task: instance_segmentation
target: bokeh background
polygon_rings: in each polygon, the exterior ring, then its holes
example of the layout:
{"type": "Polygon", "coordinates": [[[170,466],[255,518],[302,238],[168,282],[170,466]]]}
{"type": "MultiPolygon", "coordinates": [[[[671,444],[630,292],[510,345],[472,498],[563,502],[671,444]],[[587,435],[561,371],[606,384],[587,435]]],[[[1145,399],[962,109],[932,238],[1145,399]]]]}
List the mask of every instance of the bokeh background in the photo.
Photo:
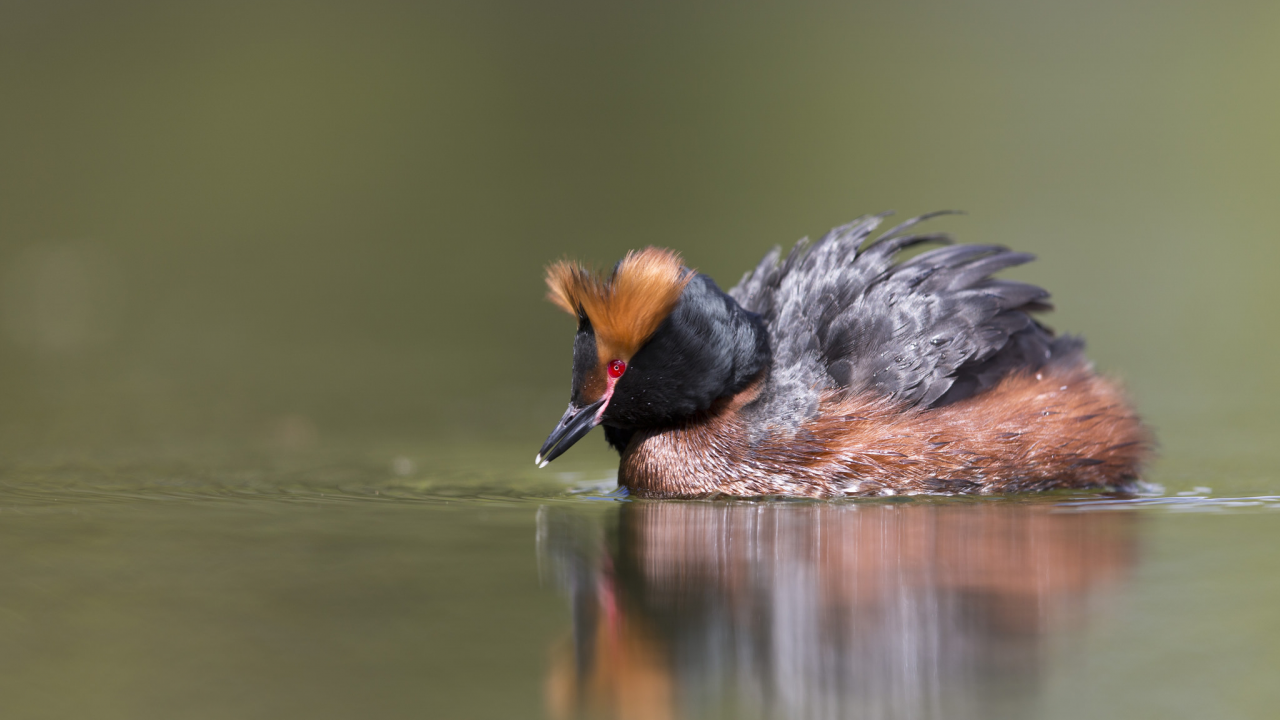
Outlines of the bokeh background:
{"type": "MultiPolygon", "coordinates": [[[[1045,285],[1058,305],[1048,324],[1087,337],[1093,360],[1126,384],[1163,444],[1148,479],[1172,495],[1278,495],[1280,236],[1280,3],[1165,0],[792,3],[406,2],[107,2],[9,0],[0,5],[0,565],[0,668],[8,717],[527,717],[541,707],[548,647],[570,627],[563,601],[537,582],[534,505],[511,498],[608,477],[617,462],[597,436],[540,472],[530,461],[567,401],[573,323],[543,300],[542,266],[566,254],[607,267],[630,248],[661,243],[729,287],[768,250],[874,211],[967,210],[931,223],[964,241],[1005,244],[1041,258],[1007,275],[1045,285]]],[[[1151,515],[1142,532],[1137,580],[1113,616],[1063,643],[1087,652],[1054,660],[1035,714],[1047,716],[1262,717],[1276,706],[1275,515],[1151,515]]]]}
{"type": "Polygon", "coordinates": [[[870,212],[961,208],[970,214],[934,221],[963,241],[1000,243],[1038,254],[1040,262],[1011,274],[1049,287],[1059,308],[1049,324],[1087,337],[1099,367],[1123,379],[1175,455],[1191,444],[1257,442],[1274,413],[1278,260],[1275,206],[1280,184],[1280,7],[1270,2],[678,3],[129,3],[6,3],[0,12],[0,446],[59,452],[217,443],[316,446],[348,438],[521,439],[534,450],[566,398],[571,323],[542,300],[542,265],[565,254],[608,266],[630,247],[667,244],[728,287],[767,250],[870,212]]]}

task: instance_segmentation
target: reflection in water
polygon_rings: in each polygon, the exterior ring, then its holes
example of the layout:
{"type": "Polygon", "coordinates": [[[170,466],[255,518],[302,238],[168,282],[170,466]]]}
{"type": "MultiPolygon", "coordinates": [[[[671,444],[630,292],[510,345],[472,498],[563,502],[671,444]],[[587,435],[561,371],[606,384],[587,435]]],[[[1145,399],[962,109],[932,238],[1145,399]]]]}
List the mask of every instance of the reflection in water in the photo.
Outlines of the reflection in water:
{"type": "Polygon", "coordinates": [[[873,504],[629,502],[601,519],[544,507],[539,518],[539,554],[544,568],[572,600],[573,635],[554,651],[547,687],[551,716],[603,715],[621,718],[728,717],[836,718],[841,717],[986,717],[1024,714],[1038,684],[1048,638],[1082,624],[1086,599],[1126,575],[1135,558],[1134,516],[1126,512],[1067,513],[1047,504],[991,503],[905,503],[873,504]]]}

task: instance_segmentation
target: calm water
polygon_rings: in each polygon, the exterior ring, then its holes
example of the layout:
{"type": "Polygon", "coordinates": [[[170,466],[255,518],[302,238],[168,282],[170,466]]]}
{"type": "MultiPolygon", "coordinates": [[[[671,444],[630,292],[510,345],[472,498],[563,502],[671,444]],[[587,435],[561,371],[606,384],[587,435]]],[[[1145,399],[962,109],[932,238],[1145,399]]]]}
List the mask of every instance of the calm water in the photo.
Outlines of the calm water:
{"type": "Polygon", "coordinates": [[[1280,2],[1195,3],[1140,0],[807,3],[369,2],[87,2],[0,3],[0,680],[0,716],[7,718],[699,717],[876,718],[1271,718],[1280,701],[1280,399],[1276,198],[1280,196],[1280,2]],[[1007,274],[1053,292],[1052,327],[1086,336],[1099,369],[1123,381],[1162,443],[1147,495],[850,503],[652,503],[607,496],[616,458],[593,436],[541,472],[531,459],[566,402],[572,323],[543,301],[542,266],[566,254],[603,265],[632,248],[663,243],[728,287],[770,248],[889,207],[905,215],[952,207],[969,213],[932,222],[963,241],[1006,244],[1041,259],[1007,274]]]}
{"type": "Polygon", "coordinates": [[[787,718],[1268,717],[1280,699],[1274,679],[1280,635],[1280,496],[1226,498],[1201,488],[1136,497],[1089,496],[880,502],[662,502],[625,500],[608,494],[607,471],[536,476],[498,445],[357,459],[346,453],[265,456],[237,468],[209,456],[194,464],[69,463],[41,469],[9,467],[0,486],[0,646],[0,693],[9,717],[454,717],[787,718]],[[506,467],[510,478],[487,480],[484,472],[506,467]]]}

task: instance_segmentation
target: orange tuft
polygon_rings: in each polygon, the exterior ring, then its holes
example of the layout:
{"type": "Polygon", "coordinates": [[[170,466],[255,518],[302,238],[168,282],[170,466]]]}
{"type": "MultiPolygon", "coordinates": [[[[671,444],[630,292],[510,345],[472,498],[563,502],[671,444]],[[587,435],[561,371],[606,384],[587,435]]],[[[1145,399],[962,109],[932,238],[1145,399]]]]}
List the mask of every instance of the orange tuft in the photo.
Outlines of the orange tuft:
{"type": "Polygon", "coordinates": [[[684,269],[680,256],[672,250],[650,247],[638,251],[629,252],[609,277],[604,278],[575,263],[560,260],[547,268],[548,299],[571,315],[588,318],[596,335],[598,356],[602,363],[615,359],[629,360],[652,335],[672,311],[694,273],[684,269]]]}

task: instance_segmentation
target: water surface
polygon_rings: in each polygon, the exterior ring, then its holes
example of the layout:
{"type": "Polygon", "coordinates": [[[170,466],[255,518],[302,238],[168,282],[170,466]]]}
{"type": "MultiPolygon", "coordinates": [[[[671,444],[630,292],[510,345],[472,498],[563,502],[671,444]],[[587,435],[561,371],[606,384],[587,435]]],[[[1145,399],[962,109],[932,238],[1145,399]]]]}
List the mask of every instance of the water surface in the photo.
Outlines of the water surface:
{"type": "Polygon", "coordinates": [[[723,717],[1262,717],[1280,698],[1271,682],[1280,632],[1273,604],[1280,589],[1280,497],[1208,497],[1193,491],[1138,497],[1098,495],[819,503],[635,501],[607,493],[608,479],[527,475],[492,484],[440,461],[400,455],[381,463],[329,457],[277,458],[274,470],[62,466],[42,473],[9,471],[0,487],[0,630],[5,708],[20,717],[399,717],[403,716],[684,718],[723,717]]]}

